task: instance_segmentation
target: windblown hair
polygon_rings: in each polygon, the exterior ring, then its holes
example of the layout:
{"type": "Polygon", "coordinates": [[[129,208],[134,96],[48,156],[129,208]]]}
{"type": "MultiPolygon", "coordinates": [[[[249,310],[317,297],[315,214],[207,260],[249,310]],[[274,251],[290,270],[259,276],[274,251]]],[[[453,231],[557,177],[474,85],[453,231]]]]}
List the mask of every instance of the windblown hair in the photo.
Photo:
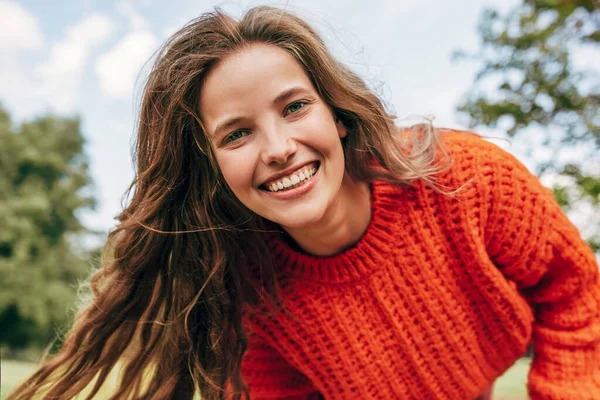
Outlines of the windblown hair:
{"type": "Polygon", "coordinates": [[[119,216],[119,225],[109,235],[101,267],[91,279],[92,300],[78,315],[61,348],[28,380],[9,396],[10,400],[30,399],[36,392],[48,398],[70,399],[87,388],[91,400],[116,364],[121,366],[120,381],[111,399],[139,398],[148,399],[191,399],[198,391],[206,400],[249,397],[241,373],[241,361],[248,344],[242,322],[246,305],[279,304],[275,273],[265,241],[265,222],[242,205],[227,186],[217,165],[211,143],[205,134],[199,109],[199,98],[204,78],[219,61],[239,50],[257,43],[274,45],[288,52],[301,64],[319,94],[345,126],[349,134],[343,140],[346,170],[353,179],[364,181],[382,180],[404,185],[418,179],[435,186],[435,174],[445,166],[436,161],[441,148],[437,132],[430,125],[401,134],[381,101],[355,73],[333,58],[316,32],[302,19],[284,10],[264,6],[251,9],[238,21],[217,9],[190,22],[167,41],[159,52],[144,89],[139,119],[135,155],[137,171],[129,190],[132,195],[130,203],[119,216]]]}

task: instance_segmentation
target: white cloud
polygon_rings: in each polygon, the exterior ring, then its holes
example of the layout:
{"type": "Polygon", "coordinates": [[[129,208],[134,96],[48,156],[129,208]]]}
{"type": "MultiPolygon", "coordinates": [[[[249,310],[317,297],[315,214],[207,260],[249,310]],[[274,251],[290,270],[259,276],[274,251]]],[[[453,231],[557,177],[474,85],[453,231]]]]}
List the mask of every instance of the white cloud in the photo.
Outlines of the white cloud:
{"type": "Polygon", "coordinates": [[[131,95],[134,87],[135,80],[144,64],[157,48],[158,42],[155,36],[149,32],[144,31],[140,32],[129,32],[121,41],[105,54],[98,58],[96,65],[96,71],[99,81],[98,83],[102,91],[107,95],[116,98],[126,98],[131,95]]]}
{"type": "Polygon", "coordinates": [[[105,95],[115,98],[126,98],[132,95],[136,79],[144,65],[158,48],[158,38],[148,30],[146,20],[140,16],[131,3],[118,4],[118,12],[127,18],[131,29],[114,47],[98,58],[95,67],[99,87],[105,95]]]}
{"type": "Polygon", "coordinates": [[[36,51],[43,47],[44,41],[37,18],[24,9],[17,3],[10,1],[0,1],[0,13],[3,22],[0,27],[0,101],[4,107],[15,108],[15,99],[29,95],[35,88],[25,71],[23,60],[24,53],[36,51]]]}
{"type": "Polygon", "coordinates": [[[18,3],[11,1],[0,1],[0,15],[2,15],[2,24],[0,24],[0,53],[4,58],[9,53],[21,50],[36,50],[41,48],[44,41],[40,29],[38,20],[34,16],[24,9],[18,3]]]}
{"type": "Polygon", "coordinates": [[[49,59],[43,64],[36,68],[35,75],[41,80],[40,91],[42,96],[52,100],[52,107],[59,112],[70,112],[77,102],[77,94],[86,62],[93,48],[105,42],[110,36],[114,29],[114,25],[111,19],[103,15],[96,14],[88,16],[75,25],[68,28],[64,38],[52,46],[49,59]]]}
{"type": "Polygon", "coordinates": [[[72,112],[77,103],[78,91],[86,61],[93,48],[106,40],[114,28],[112,22],[108,17],[101,15],[90,15],[67,29],[63,38],[53,44],[48,44],[42,34],[37,18],[12,1],[0,1],[0,13],[3,23],[0,27],[0,97],[10,108],[16,106],[16,114],[26,115],[44,110],[49,110],[61,113],[72,112]],[[27,60],[24,56],[27,52],[33,53],[35,59],[44,61],[27,60]]]}
{"type": "Polygon", "coordinates": [[[127,17],[129,20],[130,25],[132,30],[137,31],[145,30],[147,27],[147,23],[145,19],[136,11],[131,3],[124,2],[118,4],[117,8],[118,12],[127,17]]]}
{"type": "Polygon", "coordinates": [[[52,47],[50,58],[46,63],[38,68],[40,75],[44,77],[50,78],[54,76],[63,76],[81,72],[91,47],[98,45],[105,41],[109,36],[113,27],[111,20],[105,16],[99,15],[94,15],[86,18],[77,24],[69,28],[65,38],[52,47]]]}

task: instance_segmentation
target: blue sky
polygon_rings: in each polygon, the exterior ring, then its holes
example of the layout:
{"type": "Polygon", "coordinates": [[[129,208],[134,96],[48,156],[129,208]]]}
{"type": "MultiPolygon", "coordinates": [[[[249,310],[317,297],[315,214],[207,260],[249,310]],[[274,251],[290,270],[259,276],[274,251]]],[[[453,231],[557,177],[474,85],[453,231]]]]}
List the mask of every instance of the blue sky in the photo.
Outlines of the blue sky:
{"type": "MultiPolygon", "coordinates": [[[[148,67],[146,63],[166,38],[189,20],[218,6],[237,16],[258,1],[230,1],[226,2],[173,0],[94,1],[0,0],[0,100],[17,122],[48,112],[64,115],[80,115],[83,122],[83,132],[87,140],[86,150],[91,160],[91,171],[99,201],[97,211],[83,213],[84,222],[91,228],[106,231],[116,224],[113,219],[121,209],[121,198],[133,177],[130,149],[141,88],[148,67]]],[[[336,55],[367,80],[402,119],[412,116],[433,116],[438,126],[463,127],[454,110],[457,103],[471,85],[477,66],[471,63],[453,63],[450,56],[455,49],[476,50],[480,44],[475,27],[484,7],[491,6],[505,10],[518,2],[514,0],[500,2],[476,0],[449,1],[435,0],[331,0],[290,0],[287,7],[305,17],[321,32],[336,55]]],[[[512,151],[531,167],[534,161],[529,155],[520,154],[513,142],[512,151]]],[[[503,136],[501,131],[478,130],[488,135],[503,136]]],[[[286,2],[267,3],[284,7],[286,2]]]]}

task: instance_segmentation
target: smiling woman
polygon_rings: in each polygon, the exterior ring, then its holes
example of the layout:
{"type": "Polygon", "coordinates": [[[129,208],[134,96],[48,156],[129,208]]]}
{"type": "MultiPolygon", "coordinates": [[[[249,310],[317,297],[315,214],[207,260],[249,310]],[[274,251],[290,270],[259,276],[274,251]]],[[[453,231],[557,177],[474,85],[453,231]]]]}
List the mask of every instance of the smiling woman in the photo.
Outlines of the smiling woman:
{"type": "Polygon", "coordinates": [[[428,125],[399,130],[381,101],[358,76],[332,57],[314,30],[305,21],[281,9],[258,7],[250,10],[238,21],[217,10],[191,22],[173,36],[161,49],[146,85],[141,110],[136,153],[137,170],[131,202],[120,216],[120,224],[110,236],[101,268],[91,280],[93,300],[79,315],[61,350],[8,398],[29,399],[37,393],[52,398],[94,397],[117,364],[121,378],[112,399],[190,399],[199,392],[203,399],[449,399],[489,398],[491,384],[521,356],[535,337],[535,353],[528,382],[531,399],[599,399],[600,393],[600,283],[596,259],[548,191],[515,158],[473,134],[434,129],[428,125]]]}

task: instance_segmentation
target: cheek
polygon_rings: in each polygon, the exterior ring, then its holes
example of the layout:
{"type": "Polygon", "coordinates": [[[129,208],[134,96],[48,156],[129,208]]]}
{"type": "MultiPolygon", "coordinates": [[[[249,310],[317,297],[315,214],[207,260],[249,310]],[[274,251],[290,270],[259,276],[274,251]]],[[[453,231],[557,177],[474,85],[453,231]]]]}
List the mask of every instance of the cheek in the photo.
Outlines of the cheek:
{"type": "Polygon", "coordinates": [[[252,189],[254,169],[249,157],[238,156],[233,154],[220,155],[222,156],[217,155],[217,161],[222,172],[224,179],[236,196],[243,202],[243,198],[241,198],[246,191],[252,189]]]}
{"type": "Polygon", "coordinates": [[[306,138],[310,140],[311,144],[318,149],[324,154],[328,154],[335,153],[341,149],[340,134],[338,127],[331,116],[329,115],[327,110],[324,110],[319,113],[316,113],[309,119],[304,127],[304,134],[306,138]]]}

